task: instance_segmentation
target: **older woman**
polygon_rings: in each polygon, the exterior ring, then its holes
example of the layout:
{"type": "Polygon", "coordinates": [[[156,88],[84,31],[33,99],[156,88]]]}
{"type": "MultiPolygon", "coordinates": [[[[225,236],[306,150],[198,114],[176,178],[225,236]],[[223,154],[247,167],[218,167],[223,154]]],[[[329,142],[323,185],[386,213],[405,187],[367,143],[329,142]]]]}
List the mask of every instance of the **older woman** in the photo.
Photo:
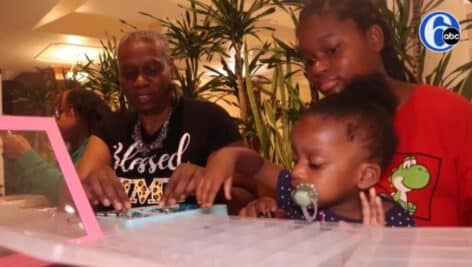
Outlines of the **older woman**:
{"type": "MultiPolygon", "coordinates": [[[[206,162],[211,152],[224,146],[241,143],[241,139],[236,127],[227,113],[216,104],[177,97],[172,81],[175,70],[167,41],[161,34],[150,31],[135,31],[124,36],[120,41],[118,47],[119,77],[121,88],[129,104],[130,111],[116,113],[91,136],[89,143],[78,166],[78,171],[89,199],[95,204],[101,203],[105,206],[112,206],[117,210],[140,206],[160,204],[164,187],[174,171],[183,172],[189,177],[197,175],[206,162]]],[[[177,201],[183,201],[187,195],[183,194],[177,201]]]]}

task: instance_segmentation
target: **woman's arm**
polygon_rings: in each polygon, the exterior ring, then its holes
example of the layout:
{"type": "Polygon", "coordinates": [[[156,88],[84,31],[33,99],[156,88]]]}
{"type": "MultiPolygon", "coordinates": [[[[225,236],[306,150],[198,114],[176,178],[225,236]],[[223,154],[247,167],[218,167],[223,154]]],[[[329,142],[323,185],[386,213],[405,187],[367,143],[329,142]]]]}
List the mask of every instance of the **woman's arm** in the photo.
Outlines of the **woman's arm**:
{"type": "Polygon", "coordinates": [[[29,142],[24,136],[15,134],[3,134],[1,137],[3,142],[5,159],[5,163],[8,171],[7,176],[7,182],[9,186],[14,187],[17,193],[36,194],[42,194],[52,201],[56,203],[60,194],[61,185],[63,184],[63,175],[57,166],[48,162],[41,158],[39,154],[33,150],[29,142]]]}

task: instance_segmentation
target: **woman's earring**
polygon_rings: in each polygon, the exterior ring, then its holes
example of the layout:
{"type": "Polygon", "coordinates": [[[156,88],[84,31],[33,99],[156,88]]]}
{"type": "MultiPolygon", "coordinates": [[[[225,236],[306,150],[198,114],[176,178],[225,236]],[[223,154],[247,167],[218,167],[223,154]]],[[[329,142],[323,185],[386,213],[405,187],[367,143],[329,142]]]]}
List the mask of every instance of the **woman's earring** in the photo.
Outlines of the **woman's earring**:
{"type": "Polygon", "coordinates": [[[300,206],[306,220],[310,222],[314,221],[316,219],[318,210],[318,192],[316,188],[313,184],[309,183],[299,183],[292,192],[292,198],[296,204],[300,206]],[[313,214],[310,214],[308,209],[313,207],[313,214]]]}

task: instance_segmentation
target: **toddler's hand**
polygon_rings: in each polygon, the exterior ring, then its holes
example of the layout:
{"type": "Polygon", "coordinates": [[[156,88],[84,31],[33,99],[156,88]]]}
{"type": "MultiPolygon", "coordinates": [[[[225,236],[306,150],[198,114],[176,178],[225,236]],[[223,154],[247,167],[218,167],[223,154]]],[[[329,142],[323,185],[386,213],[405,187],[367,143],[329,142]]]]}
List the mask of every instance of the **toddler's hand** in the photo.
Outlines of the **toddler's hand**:
{"type": "Polygon", "coordinates": [[[219,190],[222,185],[224,186],[224,192],[226,200],[231,200],[231,191],[233,179],[232,176],[228,176],[219,174],[213,174],[210,172],[205,171],[205,173],[202,178],[198,182],[196,192],[197,201],[199,205],[205,208],[211,207],[213,204],[216,196],[219,190]]]}
{"type": "Polygon", "coordinates": [[[276,218],[285,218],[283,211],[279,210],[276,203],[275,199],[268,197],[262,197],[249,203],[248,203],[246,207],[242,208],[239,213],[239,216],[244,217],[255,217],[276,218]]]}
{"type": "Polygon", "coordinates": [[[210,156],[202,177],[198,181],[196,191],[196,197],[199,205],[203,207],[210,207],[214,202],[216,196],[221,186],[224,185],[224,192],[227,200],[231,199],[232,176],[234,175],[235,169],[235,161],[233,155],[225,149],[221,149],[210,156]]]}
{"type": "Polygon", "coordinates": [[[362,211],[363,223],[364,225],[385,226],[385,214],[382,203],[381,199],[377,196],[374,188],[370,188],[369,193],[369,201],[364,192],[360,192],[360,196],[362,207],[362,211]]]}

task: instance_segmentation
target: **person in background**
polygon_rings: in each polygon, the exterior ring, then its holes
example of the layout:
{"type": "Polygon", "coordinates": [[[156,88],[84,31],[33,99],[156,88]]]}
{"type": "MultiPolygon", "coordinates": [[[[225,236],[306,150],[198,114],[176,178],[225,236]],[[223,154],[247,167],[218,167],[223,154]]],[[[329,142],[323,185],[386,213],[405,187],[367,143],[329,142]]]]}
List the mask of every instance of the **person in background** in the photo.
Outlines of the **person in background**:
{"type": "MultiPolygon", "coordinates": [[[[5,133],[1,136],[3,143],[3,153],[5,157],[5,161],[7,182],[7,189],[15,193],[28,194],[42,194],[48,197],[51,201],[56,202],[60,195],[64,180],[61,172],[56,165],[46,161],[34,150],[28,140],[21,134],[5,133]]],[[[79,87],[71,89],[64,90],[57,96],[55,106],[55,116],[58,127],[68,147],[73,163],[77,164],[81,157],[91,132],[109,116],[111,110],[105,101],[98,95],[94,92],[79,87]]]]}

